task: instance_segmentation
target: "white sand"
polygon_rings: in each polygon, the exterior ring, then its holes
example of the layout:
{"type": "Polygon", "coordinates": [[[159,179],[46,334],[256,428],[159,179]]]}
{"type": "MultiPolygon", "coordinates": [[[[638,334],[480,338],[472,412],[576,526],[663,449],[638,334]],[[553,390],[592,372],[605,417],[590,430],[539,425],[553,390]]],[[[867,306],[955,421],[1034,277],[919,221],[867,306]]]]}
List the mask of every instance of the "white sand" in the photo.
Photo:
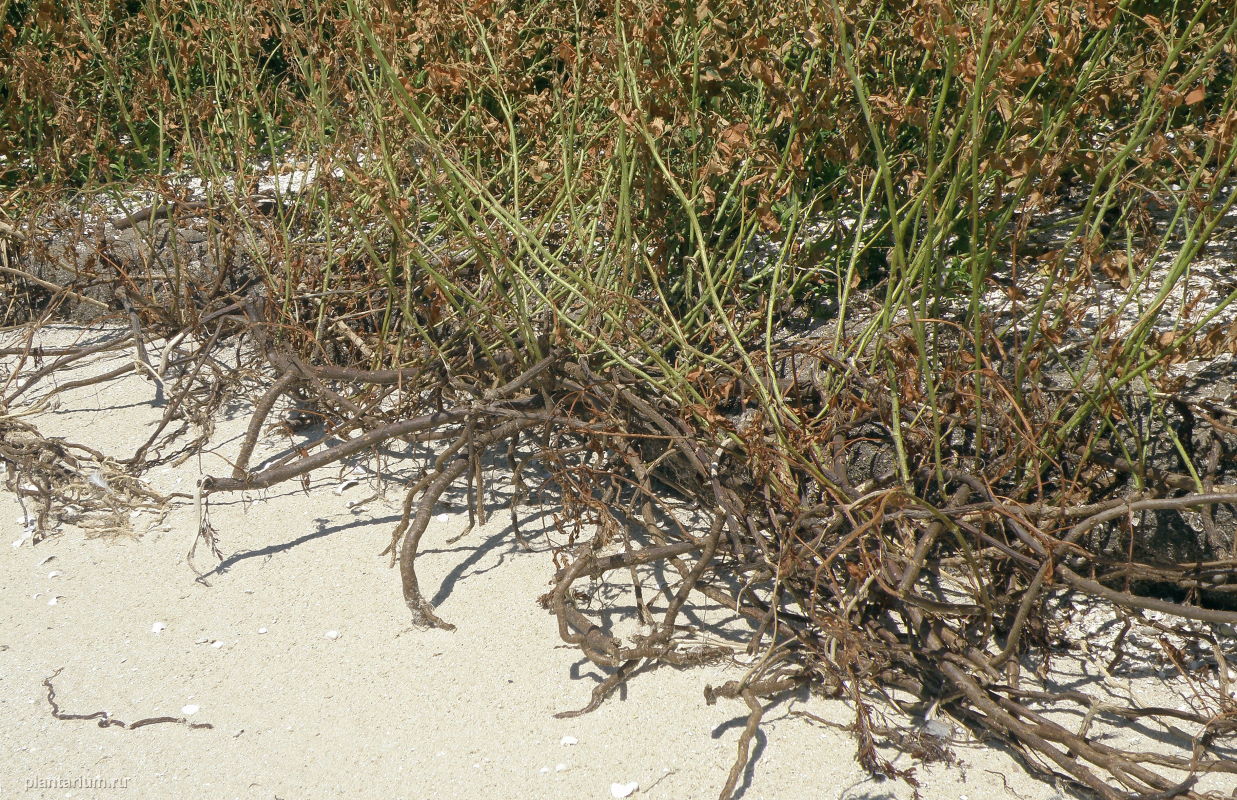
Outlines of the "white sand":
{"type": "MultiPolygon", "coordinates": [[[[195,535],[192,502],[175,501],[166,526],[135,537],[91,537],[70,527],[38,544],[9,545],[21,535],[15,496],[0,492],[0,583],[5,597],[0,642],[0,795],[8,797],[259,798],[610,798],[612,783],[639,782],[636,798],[714,798],[724,782],[747,711],[740,701],[705,705],[702,688],[743,674],[739,666],[644,672],[591,715],[561,721],[553,713],[582,706],[602,674],[577,651],[561,645],[553,616],[537,604],[554,570],[544,536],[536,538],[537,552],[522,552],[510,532],[507,510],[451,547],[443,543],[466,526],[467,512],[444,506],[450,521],[431,523],[418,564],[424,588],[457,632],[414,629],[401,598],[398,574],[380,557],[395,521],[399,487],[358,513],[344,505],[373,491],[363,483],[336,495],[337,468],[318,470],[307,494],[295,482],[261,493],[216,496],[209,508],[226,559],[204,586],[184,559],[195,535]],[[128,722],[198,707],[191,720],[214,724],[210,730],[163,723],[130,730],[52,718],[42,681],[58,668],[57,701],[65,713],[107,712],[128,722]],[[81,786],[81,779],[120,782],[115,788],[81,786]]],[[[842,703],[798,698],[768,712],[748,776],[745,798],[906,798],[912,794],[905,784],[869,779],[858,765],[849,735],[792,715],[798,709],[847,724],[852,714],[842,703]]],[[[63,394],[60,409],[31,417],[46,435],[64,436],[125,458],[145,439],[158,415],[150,382],[133,376],[63,394]]],[[[966,742],[955,748],[963,767],[918,769],[927,800],[1005,797],[1045,800],[1059,795],[997,749],[966,742]]],[[[199,474],[225,475],[249,415],[240,407],[217,425],[214,451],[149,476],[156,490],[191,491],[199,474]]],[[[113,353],[54,379],[61,382],[123,363],[130,356],[113,353]]],[[[529,507],[522,512],[529,535],[543,529],[553,508],[529,507]]],[[[81,331],[61,327],[40,334],[46,344],[69,344],[81,331]]],[[[194,562],[205,570],[218,563],[200,546],[194,562]]],[[[263,444],[275,453],[287,442],[272,434],[263,444]]]]}

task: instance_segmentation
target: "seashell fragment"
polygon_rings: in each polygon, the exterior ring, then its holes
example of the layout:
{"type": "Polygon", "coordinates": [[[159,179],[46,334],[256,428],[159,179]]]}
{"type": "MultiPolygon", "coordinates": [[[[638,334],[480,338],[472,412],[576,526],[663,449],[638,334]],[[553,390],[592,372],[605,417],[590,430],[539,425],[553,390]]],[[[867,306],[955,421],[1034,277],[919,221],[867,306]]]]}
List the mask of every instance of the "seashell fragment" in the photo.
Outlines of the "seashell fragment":
{"type": "Polygon", "coordinates": [[[324,633],[324,637],[330,640],[337,640],[341,635],[339,631],[335,630],[329,630],[324,633]]]}
{"type": "Polygon", "coordinates": [[[564,746],[572,746],[578,744],[578,740],[576,737],[569,735],[564,735],[560,740],[560,744],[564,746]]]}
{"type": "Polygon", "coordinates": [[[167,627],[166,623],[160,621],[156,621],[151,628],[151,632],[154,634],[159,634],[163,632],[167,627]]]}
{"type": "Polygon", "coordinates": [[[639,789],[639,784],[635,781],[627,783],[612,783],[610,787],[610,794],[617,800],[628,797],[634,793],[639,789]]]}
{"type": "Polygon", "coordinates": [[[199,706],[195,704],[189,704],[182,707],[181,712],[187,716],[195,714],[200,710],[199,706]]]}

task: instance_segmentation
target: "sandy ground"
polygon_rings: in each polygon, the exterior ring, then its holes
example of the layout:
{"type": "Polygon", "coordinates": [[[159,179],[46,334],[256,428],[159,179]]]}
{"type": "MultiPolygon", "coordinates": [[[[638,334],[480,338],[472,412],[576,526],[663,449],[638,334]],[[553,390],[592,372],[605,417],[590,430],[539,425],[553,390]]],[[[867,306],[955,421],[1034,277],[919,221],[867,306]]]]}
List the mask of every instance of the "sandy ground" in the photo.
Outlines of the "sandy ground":
{"type": "MultiPolygon", "coordinates": [[[[592,715],[556,720],[553,713],[583,706],[602,673],[558,638],[554,617],[536,603],[554,570],[546,537],[536,536],[532,553],[517,546],[506,509],[453,545],[444,544],[468,524],[463,507],[444,505],[424,540],[418,570],[441,615],[459,627],[453,632],[414,629],[400,595],[398,575],[379,554],[389,540],[401,491],[357,509],[346,505],[373,492],[365,483],[338,492],[338,469],[317,471],[307,491],[296,485],[212,500],[209,518],[221,536],[222,563],[199,548],[194,563],[211,572],[200,582],[185,560],[197,524],[191,500],[175,500],[164,521],[147,514],[134,519],[137,536],[92,536],[71,526],[33,546],[22,530],[23,510],[12,493],[0,493],[0,586],[3,592],[0,633],[0,794],[7,797],[260,798],[611,798],[616,784],[637,783],[636,798],[716,798],[732,761],[747,710],[740,701],[703,702],[703,687],[742,675],[741,665],[646,671],[592,715]],[[184,713],[212,729],[160,723],[132,730],[52,717],[43,681],[58,669],[54,686],[62,712],[84,714],[105,710],[121,721],[184,713]]],[[[850,736],[795,714],[802,710],[844,724],[853,718],[844,704],[798,696],[769,712],[744,781],[744,798],[907,798],[907,785],[870,779],[857,765],[850,736]]],[[[132,376],[62,394],[60,408],[30,417],[46,435],[68,437],[122,458],[133,452],[158,418],[151,382],[132,376]]],[[[920,766],[921,793],[927,800],[1002,797],[1044,800],[1061,796],[998,749],[959,739],[959,767],[920,766]]],[[[179,466],[157,469],[148,477],[156,491],[191,491],[199,474],[225,475],[249,415],[242,405],[220,420],[211,448],[179,466]]],[[[129,354],[103,356],[50,381],[49,386],[124,363],[129,354]]],[[[522,508],[525,534],[546,530],[554,507],[522,508]]],[[[101,334],[61,327],[40,335],[49,346],[101,334]]],[[[259,457],[280,451],[288,441],[272,435],[259,457]]]]}

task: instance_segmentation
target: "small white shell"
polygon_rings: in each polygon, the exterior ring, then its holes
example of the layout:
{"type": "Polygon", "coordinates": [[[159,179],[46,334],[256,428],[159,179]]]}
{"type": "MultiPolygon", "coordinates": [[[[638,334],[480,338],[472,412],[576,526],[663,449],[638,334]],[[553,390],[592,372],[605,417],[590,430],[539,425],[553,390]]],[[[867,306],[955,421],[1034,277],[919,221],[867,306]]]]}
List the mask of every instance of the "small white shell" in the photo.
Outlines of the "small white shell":
{"type": "Polygon", "coordinates": [[[151,628],[151,632],[154,634],[159,634],[163,632],[167,627],[166,623],[160,621],[156,621],[151,628]]]}
{"type": "Polygon", "coordinates": [[[339,631],[335,630],[329,630],[324,633],[324,637],[330,640],[337,640],[341,635],[339,631]]]}
{"type": "Polygon", "coordinates": [[[199,706],[195,704],[189,704],[182,707],[181,712],[187,716],[195,714],[200,710],[199,706]]]}
{"type": "Polygon", "coordinates": [[[48,579],[52,579],[60,576],[64,573],[58,570],[53,570],[48,573],[48,579]]]}
{"type": "Polygon", "coordinates": [[[47,605],[52,606],[58,605],[59,601],[62,598],[59,596],[53,596],[50,600],[49,598],[47,605]]]}
{"type": "Polygon", "coordinates": [[[262,627],[257,630],[258,635],[259,634],[265,634],[269,631],[266,627],[262,627]]]}
{"type": "Polygon", "coordinates": [[[564,746],[572,746],[578,744],[578,740],[576,737],[569,735],[564,735],[560,740],[560,744],[564,746]]]}
{"type": "Polygon", "coordinates": [[[634,781],[627,783],[612,783],[610,787],[610,792],[613,797],[620,800],[629,796],[636,792],[639,788],[638,782],[634,781]]]}
{"type": "Polygon", "coordinates": [[[217,641],[212,642],[211,647],[216,649],[223,648],[224,642],[220,640],[215,640],[217,641]]]}

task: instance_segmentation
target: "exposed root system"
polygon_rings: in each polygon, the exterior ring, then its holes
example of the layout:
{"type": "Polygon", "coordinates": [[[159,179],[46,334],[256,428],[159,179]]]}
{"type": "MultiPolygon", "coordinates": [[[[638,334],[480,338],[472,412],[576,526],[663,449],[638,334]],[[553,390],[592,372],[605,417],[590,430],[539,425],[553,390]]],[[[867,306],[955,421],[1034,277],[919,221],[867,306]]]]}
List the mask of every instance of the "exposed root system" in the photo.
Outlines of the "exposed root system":
{"type": "Polygon", "coordinates": [[[107,711],[98,711],[87,714],[75,714],[62,711],[56,701],[56,694],[52,681],[64,668],[56,670],[42,682],[47,690],[47,698],[53,717],[59,720],[97,720],[97,725],[102,728],[115,727],[131,730],[150,725],[167,723],[182,724],[194,729],[213,729],[213,725],[209,723],[193,723],[183,717],[162,716],[141,719],[128,723],[110,716],[107,711]]]}
{"type": "MultiPolygon", "coordinates": [[[[915,781],[878,754],[878,738],[929,758],[948,758],[947,742],[885,721],[892,711],[923,720],[945,714],[982,738],[999,738],[1021,755],[1029,769],[1106,798],[1203,798],[1195,783],[1209,773],[1236,773],[1237,703],[1223,649],[1237,625],[1233,458],[1237,411],[1166,392],[1153,403],[1190,419],[1190,430],[1175,429],[1203,474],[1178,473],[1169,462],[1131,461],[1123,428],[1075,426],[1053,441],[1054,424],[1080,407],[1068,394],[1016,392],[999,364],[985,371],[982,384],[962,365],[939,382],[957,389],[932,401],[918,391],[909,356],[901,368],[871,374],[838,357],[825,336],[750,342],[746,353],[720,343],[710,354],[718,375],[690,374],[675,388],[638,347],[618,359],[555,325],[495,347],[443,322],[423,352],[390,364],[374,325],[322,324],[313,339],[252,292],[217,296],[191,325],[171,326],[154,306],[130,308],[130,334],[101,345],[41,353],[31,346],[5,351],[20,364],[10,371],[2,408],[38,410],[70,383],[48,391],[42,381],[61,367],[110,347],[134,350],[128,369],[149,376],[164,402],[164,421],[132,458],[118,463],[86,447],[44,438],[13,410],[0,417],[0,445],[11,489],[35,502],[39,530],[66,508],[119,514],[137,504],[162,502],[137,481],[145,468],[192,453],[209,431],[210,414],[242,388],[256,401],[231,474],[208,477],[199,488],[203,536],[217,546],[205,512],[216,495],[275,486],[394,441],[438,443],[437,456],[408,488],[387,552],[398,566],[405,601],[416,625],[452,629],[425,598],[416,557],[435,506],[449,488],[465,482],[474,519],[484,521],[487,459],[505,455],[509,480],[521,496],[532,481],[558,497],[565,540],[544,605],[557,618],[560,637],[608,674],[584,706],[563,716],[587,713],[648,665],[688,666],[735,656],[733,646],[701,645],[682,612],[698,601],[719,604],[745,621],[746,674],[706,693],[706,700],[741,700],[750,712],[721,797],[734,793],[768,702],[786,693],[808,691],[851,701],[859,760],[871,771],[915,781]],[[1053,687],[1046,678],[1053,660],[1069,657],[1061,598],[1113,606],[1126,621],[1159,620],[1160,659],[1194,688],[1189,708],[1144,707],[1053,687]],[[613,573],[633,578],[643,627],[637,636],[619,637],[580,603],[585,583],[613,573]],[[251,468],[256,444],[273,426],[311,437],[286,457],[251,468]],[[1112,745],[1096,731],[1111,724],[1173,739],[1182,747],[1112,745]],[[638,576],[655,566],[678,578],[650,595],[638,576]],[[227,369],[216,356],[243,341],[243,370],[227,369]],[[1163,530],[1174,532],[1176,549],[1155,544],[1163,530]],[[290,403],[295,412],[280,420],[275,410],[290,403]]],[[[1114,657],[1090,666],[1097,673],[1121,670],[1129,659],[1119,640],[1114,657]]],[[[1146,419],[1146,398],[1126,397],[1122,420],[1146,419]]]]}

